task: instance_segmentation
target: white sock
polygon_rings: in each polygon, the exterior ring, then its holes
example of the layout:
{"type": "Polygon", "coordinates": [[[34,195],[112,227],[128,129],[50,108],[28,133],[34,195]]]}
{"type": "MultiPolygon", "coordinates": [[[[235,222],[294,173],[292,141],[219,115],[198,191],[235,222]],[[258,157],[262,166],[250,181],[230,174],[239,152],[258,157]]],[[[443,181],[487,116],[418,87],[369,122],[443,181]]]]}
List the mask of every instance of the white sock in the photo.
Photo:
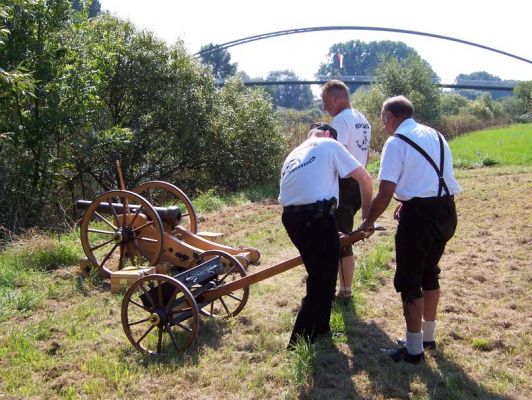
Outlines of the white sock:
{"type": "Polygon", "coordinates": [[[423,353],[423,332],[410,332],[406,331],[406,342],[405,346],[407,351],[410,355],[417,355],[423,353]]]}
{"type": "Polygon", "coordinates": [[[351,293],[351,287],[340,285],[340,292],[345,293],[351,293]]]}
{"type": "Polygon", "coordinates": [[[436,321],[422,321],[423,341],[428,342],[436,341],[435,340],[435,333],[436,321]]]}

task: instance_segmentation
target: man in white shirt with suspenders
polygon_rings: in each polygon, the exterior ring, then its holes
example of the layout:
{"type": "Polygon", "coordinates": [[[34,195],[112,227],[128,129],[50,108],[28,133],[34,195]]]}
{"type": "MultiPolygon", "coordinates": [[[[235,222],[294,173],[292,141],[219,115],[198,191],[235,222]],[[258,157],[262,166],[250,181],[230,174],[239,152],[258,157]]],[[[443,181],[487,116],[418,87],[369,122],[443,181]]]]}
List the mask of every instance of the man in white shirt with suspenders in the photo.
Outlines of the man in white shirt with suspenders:
{"type": "Polygon", "coordinates": [[[395,238],[397,267],[394,279],[395,290],[401,294],[406,325],[406,339],[397,341],[401,346],[395,349],[382,349],[396,362],[402,360],[415,364],[424,358],[424,349],[436,348],[435,335],[436,313],[440,294],[439,277],[440,269],[438,265],[448,240],[454,235],[457,223],[454,195],[462,190],[454,177],[452,157],[448,144],[439,132],[427,126],[418,123],[413,119],[414,107],[405,96],[397,96],[386,100],[382,106],[381,117],[386,132],[391,135],[386,142],[383,149],[379,174],[379,190],[371,205],[368,216],[359,228],[364,230],[371,229],[375,221],[386,209],[393,195],[399,202],[393,217],[399,221],[395,238]]]}
{"type": "Polygon", "coordinates": [[[291,240],[301,254],[308,276],[306,283],[307,295],[303,298],[287,348],[292,349],[299,338],[312,343],[319,336],[331,333],[329,323],[332,303],[334,296],[340,249],[338,231],[334,213],[339,192],[338,177],[349,176],[358,181],[362,197],[362,213],[365,218],[372,196],[372,181],[370,176],[355,158],[336,139],[336,131],[325,123],[312,124],[308,139],[290,153],[284,162],[281,173],[279,202],[283,207],[282,222],[291,240]]]}

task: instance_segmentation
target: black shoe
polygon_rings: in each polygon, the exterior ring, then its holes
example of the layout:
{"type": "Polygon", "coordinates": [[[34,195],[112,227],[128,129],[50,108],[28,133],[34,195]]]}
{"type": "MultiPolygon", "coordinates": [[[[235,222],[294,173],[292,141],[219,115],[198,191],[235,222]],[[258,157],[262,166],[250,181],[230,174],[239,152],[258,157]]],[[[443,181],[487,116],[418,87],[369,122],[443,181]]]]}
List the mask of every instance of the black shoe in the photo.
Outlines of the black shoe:
{"type": "Polygon", "coordinates": [[[384,353],[388,355],[393,361],[398,362],[402,360],[406,362],[412,363],[414,364],[418,363],[422,360],[424,360],[424,352],[417,355],[413,355],[409,354],[405,347],[400,347],[393,349],[381,348],[380,350],[384,353]]]}
{"type": "MultiPolygon", "coordinates": [[[[436,350],[437,348],[436,342],[434,341],[423,341],[423,349],[426,350],[436,350]]],[[[396,343],[400,346],[404,347],[406,344],[406,340],[403,338],[398,338],[396,341],[396,343]]]]}
{"type": "Polygon", "coordinates": [[[340,292],[335,296],[334,301],[337,302],[339,304],[343,305],[347,305],[352,303],[352,295],[350,294],[344,294],[340,292]]]}

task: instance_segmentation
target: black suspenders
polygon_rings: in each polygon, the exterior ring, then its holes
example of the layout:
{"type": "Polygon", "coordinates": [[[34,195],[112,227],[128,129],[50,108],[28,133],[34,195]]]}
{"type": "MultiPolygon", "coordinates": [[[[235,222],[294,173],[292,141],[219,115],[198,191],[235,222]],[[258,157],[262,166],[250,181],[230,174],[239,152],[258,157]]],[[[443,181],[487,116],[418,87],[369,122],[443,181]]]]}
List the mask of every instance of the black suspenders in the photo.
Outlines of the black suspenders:
{"type": "Polygon", "coordinates": [[[446,184],[443,178],[444,168],[444,147],[442,138],[440,133],[436,132],[439,140],[440,148],[440,166],[439,168],[433,160],[420,146],[410,139],[402,134],[396,133],[394,135],[409,144],[421,154],[427,160],[437,173],[439,181],[438,193],[438,197],[440,197],[443,189],[448,197],[450,193],[446,184]]]}

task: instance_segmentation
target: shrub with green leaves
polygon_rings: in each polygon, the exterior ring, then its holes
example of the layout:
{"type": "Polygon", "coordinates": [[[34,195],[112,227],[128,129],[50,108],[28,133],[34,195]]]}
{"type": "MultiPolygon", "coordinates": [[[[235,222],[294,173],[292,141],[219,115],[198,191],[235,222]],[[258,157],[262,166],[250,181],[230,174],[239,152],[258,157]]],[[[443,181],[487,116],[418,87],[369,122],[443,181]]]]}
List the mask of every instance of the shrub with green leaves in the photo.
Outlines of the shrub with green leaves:
{"type": "Polygon", "coordinates": [[[101,192],[117,187],[115,161],[119,159],[127,187],[132,188],[147,180],[165,180],[180,186],[189,194],[216,186],[229,192],[275,182],[284,149],[284,139],[269,100],[262,91],[247,88],[238,80],[229,81],[224,88],[217,88],[211,70],[190,55],[181,41],[169,46],[151,32],[138,29],[132,24],[105,13],[89,19],[86,13],[73,11],[70,0],[19,0],[9,8],[8,28],[11,34],[5,38],[5,46],[0,54],[0,66],[24,64],[31,71],[36,82],[34,96],[5,91],[0,94],[0,172],[0,220],[10,231],[35,226],[61,226],[67,218],[78,219],[71,207],[77,198],[91,199],[101,192]]]}

